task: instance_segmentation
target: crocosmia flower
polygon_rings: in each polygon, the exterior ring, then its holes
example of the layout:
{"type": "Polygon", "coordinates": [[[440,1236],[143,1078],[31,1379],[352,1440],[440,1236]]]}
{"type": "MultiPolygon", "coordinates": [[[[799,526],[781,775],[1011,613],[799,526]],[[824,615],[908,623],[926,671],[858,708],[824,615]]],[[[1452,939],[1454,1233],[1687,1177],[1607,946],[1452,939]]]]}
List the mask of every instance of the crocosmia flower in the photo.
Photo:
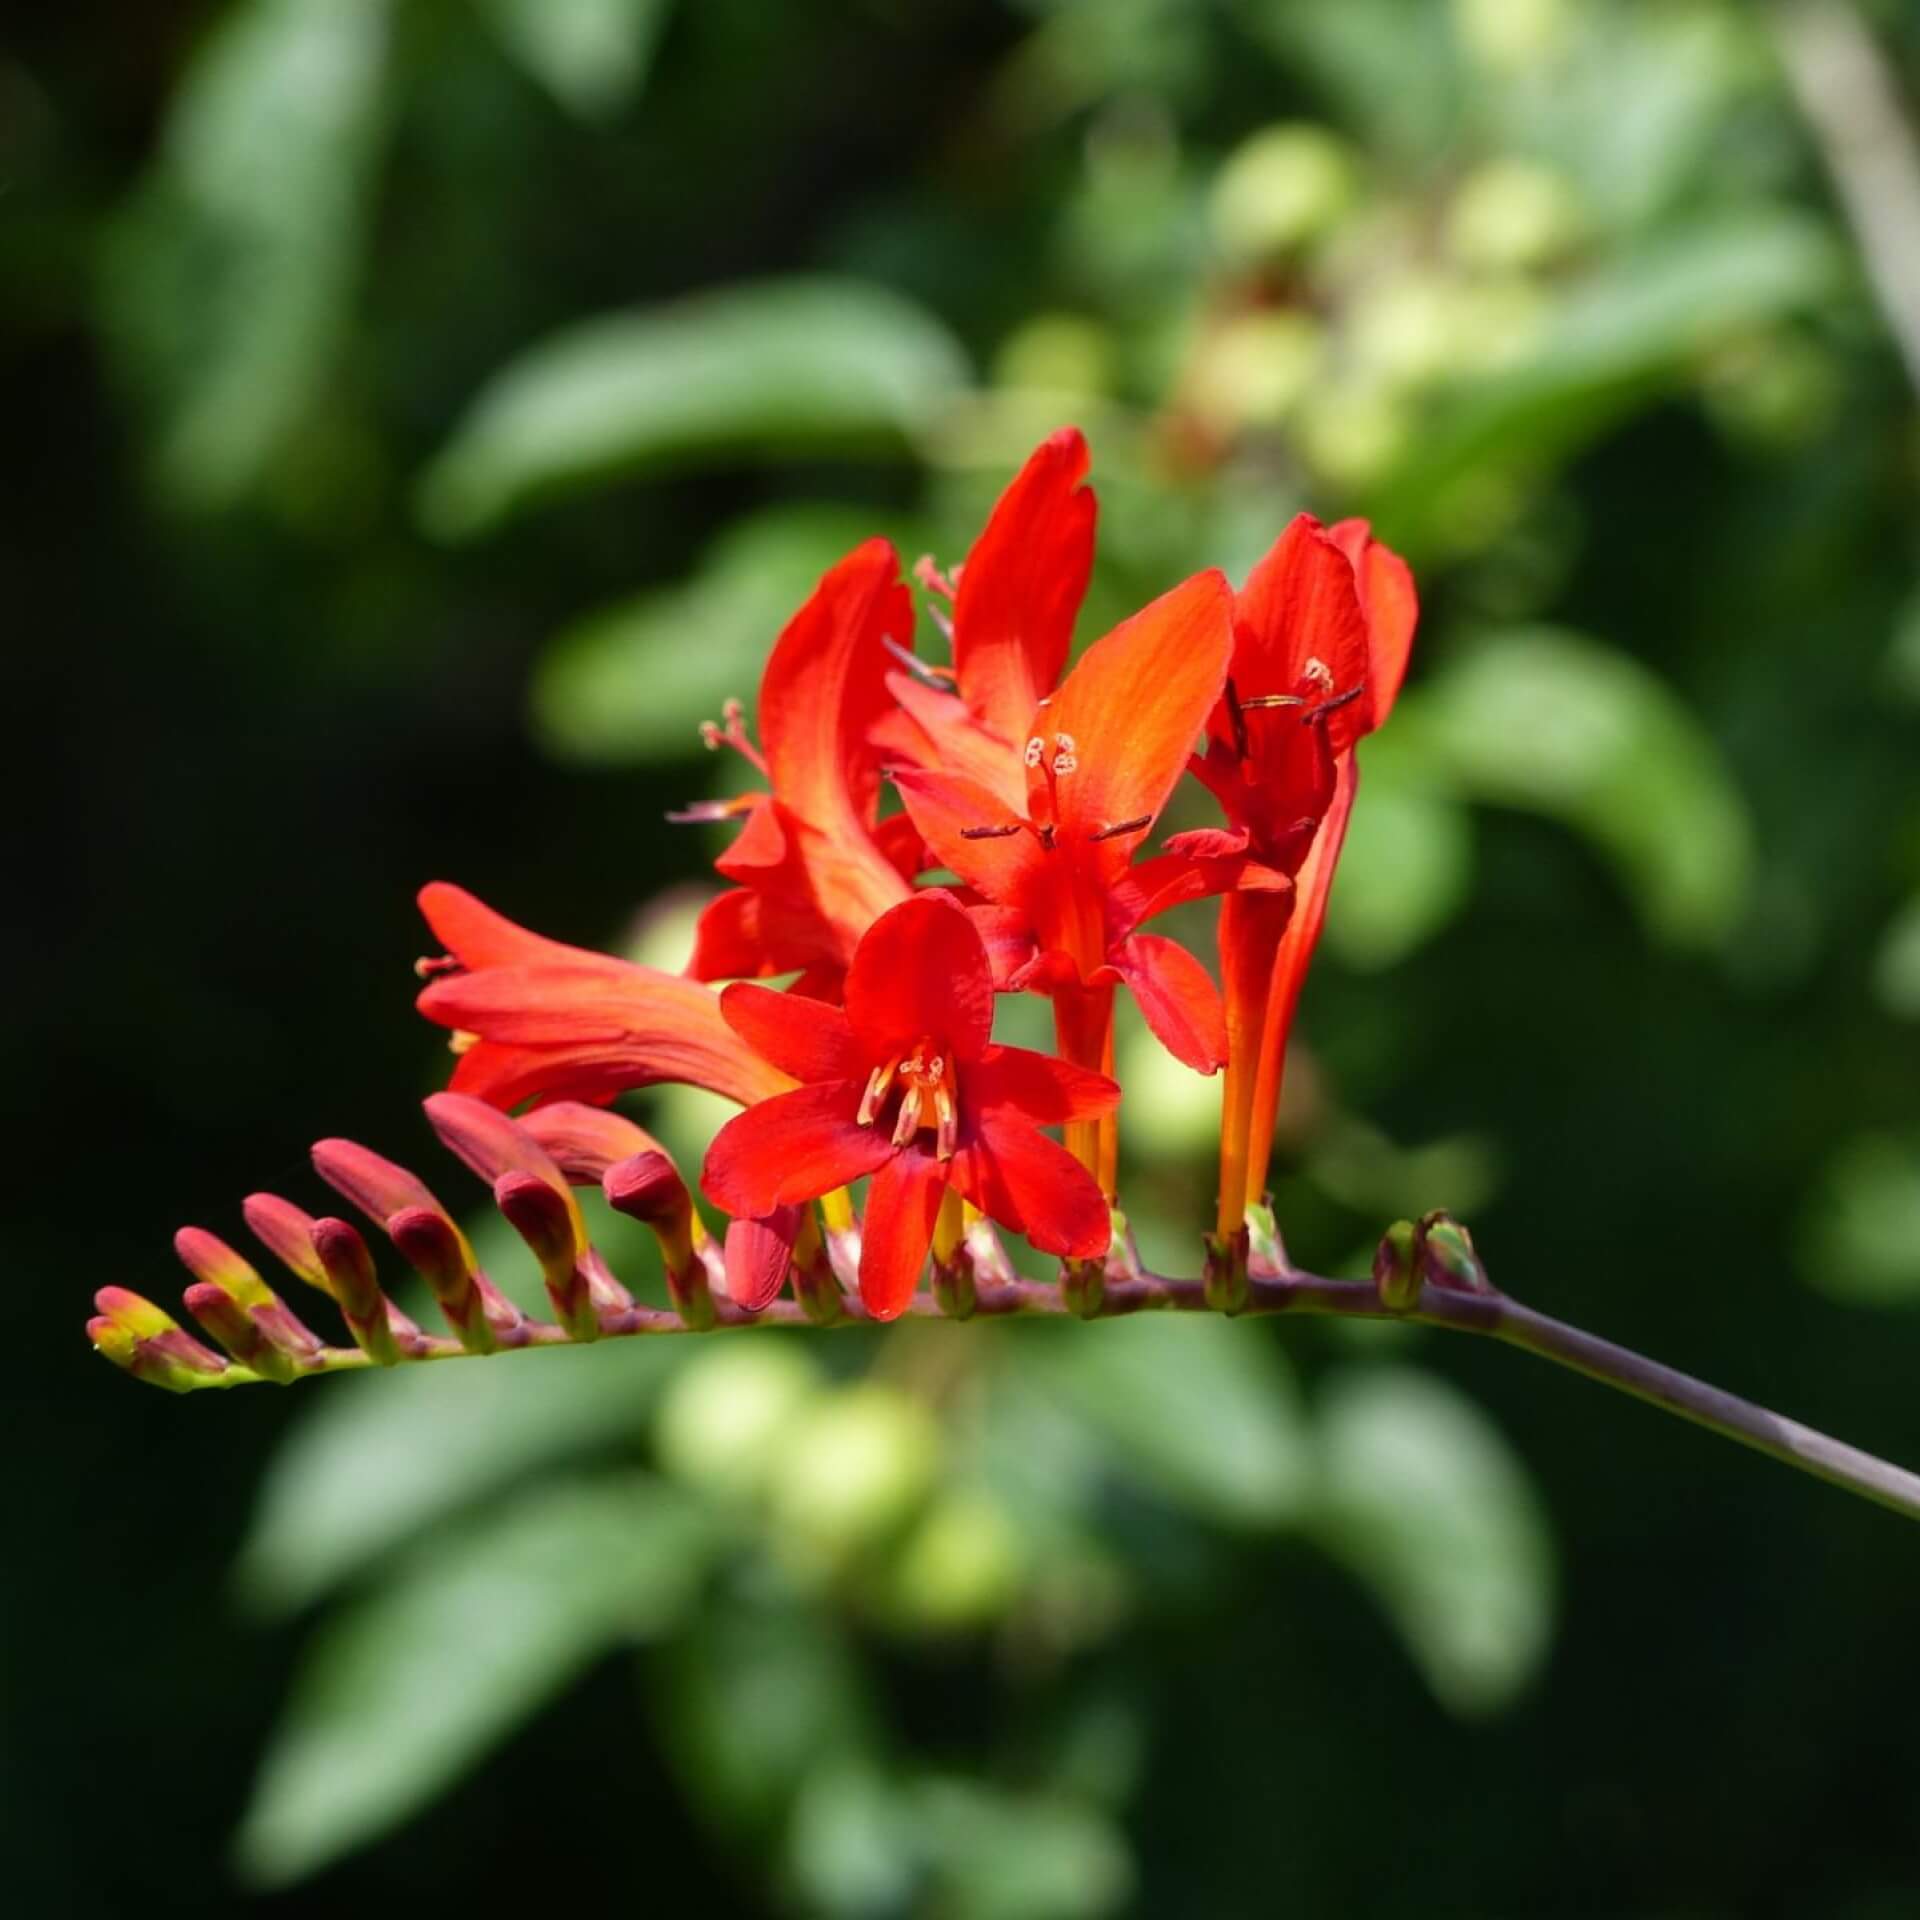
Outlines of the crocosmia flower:
{"type": "Polygon", "coordinates": [[[894,1318],[910,1304],[932,1242],[937,1214],[949,1191],[1045,1251],[1080,1260],[1103,1255],[1111,1238],[1108,1206],[1094,1179],[1041,1127],[1100,1118],[1120,1099],[1113,1081],[1063,1061],[990,1041],[995,987],[982,939],[964,908],[943,892],[927,891],[881,916],[862,940],[847,975],[845,1009],[741,982],[724,990],[721,1010],[741,1038],[802,1086],[748,1109],[721,1128],[707,1155],[702,1184],[713,1201],[735,1215],[766,1216],[872,1176],[859,1263],[860,1298],[876,1318],[894,1318]]]}

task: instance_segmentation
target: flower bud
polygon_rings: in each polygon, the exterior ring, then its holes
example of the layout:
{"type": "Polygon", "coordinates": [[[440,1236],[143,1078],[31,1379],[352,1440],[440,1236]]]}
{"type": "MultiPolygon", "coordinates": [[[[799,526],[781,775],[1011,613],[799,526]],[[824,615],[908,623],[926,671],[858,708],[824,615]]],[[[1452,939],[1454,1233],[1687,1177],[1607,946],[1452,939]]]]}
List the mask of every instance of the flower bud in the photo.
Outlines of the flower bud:
{"type": "Polygon", "coordinates": [[[370,1252],[358,1231],[343,1219],[328,1217],[316,1221],[313,1228],[313,1246],[326,1274],[328,1285],[357,1344],[378,1365],[391,1366],[401,1358],[390,1316],[389,1304],[379,1286],[377,1272],[370,1252]]]}
{"type": "Polygon", "coordinates": [[[715,1317],[707,1267],[698,1249],[699,1223],[688,1188],[670,1157],[656,1146],[635,1153],[606,1168],[601,1185],[609,1204],[617,1211],[650,1227],[660,1247],[670,1297],[685,1323],[697,1331],[712,1327],[715,1317]]]}
{"type": "Polygon", "coordinates": [[[577,1212],[571,1194],[533,1171],[504,1170],[493,1183],[496,1205],[538,1260],[554,1310],[572,1340],[593,1341],[601,1331],[582,1257],[587,1252],[583,1234],[576,1230],[577,1212]]]}
{"type": "Polygon", "coordinates": [[[299,1278],[322,1293],[331,1293],[331,1286],[313,1245],[313,1218],[292,1203],[270,1193],[255,1193],[243,1200],[242,1213],[251,1231],[277,1259],[299,1278]]]}
{"type": "Polygon", "coordinates": [[[534,1110],[517,1121],[519,1128],[538,1142],[571,1184],[588,1186],[601,1184],[610,1168],[637,1155],[661,1151],[658,1141],[631,1120],[606,1109],[575,1102],[557,1102],[534,1110]]]}
{"type": "Polygon", "coordinates": [[[176,1393],[214,1384],[227,1384],[232,1371],[228,1362],[188,1334],[160,1308],[130,1290],[109,1286],[94,1295],[98,1316],[88,1322],[89,1339],[103,1356],[141,1380],[176,1393]]]}
{"type": "Polygon", "coordinates": [[[1383,1306],[1394,1313],[1410,1312],[1418,1305],[1421,1287],[1416,1230],[1412,1222],[1403,1220],[1393,1223],[1382,1237],[1374,1256],[1372,1275],[1377,1294],[1383,1306]]]}
{"type": "Polygon", "coordinates": [[[470,1248],[445,1215],[433,1208],[405,1207],[387,1221],[388,1232],[401,1255],[425,1281],[462,1344],[469,1352],[492,1353],[497,1345],[495,1320],[509,1326],[519,1324],[519,1312],[495,1292],[472,1261],[470,1248]]]}
{"type": "Polygon", "coordinates": [[[1468,1230],[1444,1211],[1437,1210],[1422,1217],[1417,1230],[1421,1279],[1427,1284],[1456,1291],[1490,1293],[1494,1291],[1475,1250],[1468,1230]]]}
{"type": "Polygon", "coordinates": [[[185,1296],[190,1311],[236,1361],[281,1384],[293,1379],[301,1363],[317,1358],[322,1349],[322,1341],[291,1312],[248,1262],[216,1236],[199,1228],[183,1227],[175,1236],[175,1251],[198,1282],[185,1296]]]}

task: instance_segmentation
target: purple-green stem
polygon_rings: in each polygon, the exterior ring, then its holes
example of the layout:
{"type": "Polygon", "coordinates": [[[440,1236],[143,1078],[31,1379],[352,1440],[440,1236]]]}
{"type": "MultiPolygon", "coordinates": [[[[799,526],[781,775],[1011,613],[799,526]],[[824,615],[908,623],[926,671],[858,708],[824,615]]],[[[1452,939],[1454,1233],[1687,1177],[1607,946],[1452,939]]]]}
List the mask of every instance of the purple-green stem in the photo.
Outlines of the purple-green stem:
{"type": "MultiPolygon", "coordinates": [[[[1257,1267],[1249,1279],[1244,1315],[1298,1314],[1412,1322],[1487,1336],[1568,1368],[1908,1517],[1920,1518],[1920,1476],[1643,1356],[1526,1307],[1502,1293],[1424,1284],[1414,1305],[1403,1312],[1384,1306],[1374,1284],[1257,1267]]],[[[977,1283],[969,1318],[1116,1317],[1143,1311],[1209,1312],[1205,1281],[1164,1277],[1134,1269],[1108,1276],[1096,1311],[1089,1315],[1054,1283],[1016,1280],[977,1283]]],[[[602,1338],[695,1332],[674,1311],[637,1305],[598,1316],[602,1338]]],[[[781,1298],[754,1316],[716,1299],[714,1330],[753,1326],[818,1326],[799,1303],[781,1298]]],[[[358,1348],[328,1347],[299,1368],[296,1376],[356,1370],[372,1363],[358,1348]]],[[[418,1335],[406,1344],[402,1362],[474,1357],[453,1338],[418,1335]]],[[[560,1325],[528,1319],[502,1347],[577,1345],[560,1325]]],[[[265,1377],[235,1364],[203,1381],[206,1386],[239,1386],[265,1377]]],[[[933,1292],[922,1291],[906,1310],[911,1318],[944,1318],[933,1292]]],[[[838,1326],[871,1322],[857,1296],[844,1298],[838,1326]]]]}

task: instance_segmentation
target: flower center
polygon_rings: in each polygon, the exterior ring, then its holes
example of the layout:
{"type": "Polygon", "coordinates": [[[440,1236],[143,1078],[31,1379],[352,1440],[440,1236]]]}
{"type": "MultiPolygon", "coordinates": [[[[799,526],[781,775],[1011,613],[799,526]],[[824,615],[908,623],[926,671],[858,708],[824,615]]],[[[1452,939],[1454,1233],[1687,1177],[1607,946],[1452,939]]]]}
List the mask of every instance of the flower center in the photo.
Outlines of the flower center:
{"type": "Polygon", "coordinates": [[[922,1129],[933,1128],[937,1159],[950,1160],[957,1148],[957,1077],[952,1059],[929,1038],[922,1038],[910,1051],[872,1069],[857,1112],[858,1124],[875,1125],[890,1098],[899,1095],[890,1139],[897,1148],[907,1146],[922,1129]]]}

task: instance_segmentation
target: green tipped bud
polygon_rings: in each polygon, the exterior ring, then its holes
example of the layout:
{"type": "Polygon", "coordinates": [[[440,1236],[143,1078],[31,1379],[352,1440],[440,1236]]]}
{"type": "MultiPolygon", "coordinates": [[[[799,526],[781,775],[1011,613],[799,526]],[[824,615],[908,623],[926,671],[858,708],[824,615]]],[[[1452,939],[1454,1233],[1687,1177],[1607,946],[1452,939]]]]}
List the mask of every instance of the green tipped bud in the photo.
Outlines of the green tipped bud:
{"type": "Polygon", "coordinates": [[[387,1300],[380,1288],[372,1255],[357,1230],[336,1216],[316,1220],[312,1232],[314,1250],[324,1270],[329,1288],[355,1341],[376,1365],[391,1366],[401,1358],[387,1300]]]}
{"type": "Polygon", "coordinates": [[[1417,1230],[1411,1221],[1402,1220],[1394,1223],[1383,1236],[1374,1255],[1372,1277],[1381,1304],[1392,1313],[1411,1312],[1418,1304],[1421,1290],[1417,1230]]]}
{"type": "Polygon", "coordinates": [[[1420,1278],[1427,1284],[1456,1291],[1494,1293],[1467,1229],[1445,1212],[1436,1210],[1422,1217],[1417,1228],[1420,1278]]]}
{"type": "Polygon", "coordinates": [[[243,1373],[236,1375],[228,1362],[193,1338],[159,1307],[128,1290],[112,1286],[100,1289],[94,1298],[99,1315],[88,1323],[88,1334],[98,1352],[137,1378],[177,1393],[249,1377],[243,1373]]]}

